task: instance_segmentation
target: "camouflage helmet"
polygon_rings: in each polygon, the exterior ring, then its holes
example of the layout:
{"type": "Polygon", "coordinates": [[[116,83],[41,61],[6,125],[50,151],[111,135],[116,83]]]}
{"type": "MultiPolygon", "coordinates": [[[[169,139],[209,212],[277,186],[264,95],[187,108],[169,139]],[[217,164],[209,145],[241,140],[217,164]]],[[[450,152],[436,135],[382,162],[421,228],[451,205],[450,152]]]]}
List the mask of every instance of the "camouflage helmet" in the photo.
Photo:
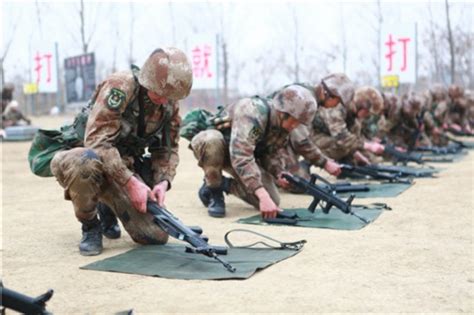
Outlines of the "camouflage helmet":
{"type": "Polygon", "coordinates": [[[348,106],[353,98],[354,94],[354,85],[351,81],[345,74],[341,73],[334,73],[325,77],[320,81],[324,89],[328,90],[332,95],[338,97],[341,101],[344,106],[348,106]]]}
{"type": "Polygon", "coordinates": [[[453,99],[461,97],[464,95],[464,90],[461,86],[453,84],[454,85],[450,85],[448,89],[448,93],[449,97],[453,99]]]}
{"type": "Polygon", "coordinates": [[[273,97],[274,107],[278,111],[286,113],[297,120],[301,123],[309,126],[312,124],[317,108],[317,103],[310,91],[303,87],[296,85],[291,85],[281,90],[273,97]]]}
{"type": "Polygon", "coordinates": [[[406,94],[404,95],[402,101],[402,108],[403,112],[409,116],[414,117],[418,115],[422,110],[425,101],[423,97],[415,92],[410,92],[412,93],[406,94]]]}
{"type": "Polygon", "coordinates": [[[434,102],[438,102],[442,101],[446,99],[448,94],[447,89],[441,84],[434,84],[430,89],[430,93],[432,97],[432,101],[434,102]]]}
{"type": "Polygon", "coordinates": [[[157,49],[148,57],[138,74],[138,82],[144,87],[160,96],[173,100],[179,100],[184,98],[189,95],[192,85],[193,79],[191,66],[185,54],[180,49],[170,47],[169,48],[157,49]]]}
{"type": "Polygon", "coordinates": [[[371,114],[378,115],[382,114],[383,106],[383,99],[379,91],[372,87],[368,86],[364,86],[357,89],[354,96],[353,100],[351,103],[351,109],[355,113],[363,109],[367,109],[371,114]]]}

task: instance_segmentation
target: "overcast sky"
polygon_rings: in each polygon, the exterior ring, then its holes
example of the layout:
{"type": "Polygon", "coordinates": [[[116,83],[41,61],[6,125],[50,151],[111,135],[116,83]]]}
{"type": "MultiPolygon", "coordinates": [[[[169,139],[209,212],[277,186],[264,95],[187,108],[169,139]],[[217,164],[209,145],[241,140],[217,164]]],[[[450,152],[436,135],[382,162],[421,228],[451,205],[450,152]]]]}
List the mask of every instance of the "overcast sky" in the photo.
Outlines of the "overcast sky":
{"type": "MultiPolygon", "coordinates": [[[[263,87],[252,83],[264,63],[283,55],[287,64],[293,63],[295,29],[292,13],[297,15],[300,64],[303,69],[319,69],[315,65],[325,53],[335,55],[330,63],[319,68],[334,71],[343,71],[342,48],[346,44],[348,54],[347,73],[352,77],[363,71],[375,73],[372,61],[376,55],[377,1],[290,1],[253,1],[220,2],[174,1],[171,5],[165,1],[85,1],[86,13],[86,33],[90,34],[94,28],[90,49],[96,54],[98,73],[101,78],[111,71],[114,60],[118,69],[128,69],[130,36],[133,36],[133,56],[139,66],[156,47],[174,45],[185,50],[190,39],[197,34],[211,34],[222,31],[228,46],[231,65],[230,83],[249,93],[259,92],[254,90],[263,87]]],[[[6,43],[12,36],[14,25],[18,23],[5,63],[6,81],[12,80],[14,76],[28,77],[33,51],[58,44],[60,60],[81,53],[78,10],[80,1],[17,1],[2,1],[2,44],[0,52],[4,53],[6,43]]],[[[384,25],[414,25],[417,21],[419,36],[425,35],[429,24],[429,7],[435,21],[444,27],[446,21],[444,1],[382,1],[382,13],[384,25]]],[[[467,30],[473,30],[474,2],[451,1],[453,24],[467,30]]],[[[277,68],[279,64],[275,61],[275,73],[270,85],[275,86],[289,83],[290,78],[277,68]]],[[[303,80],[310,80],[321,77],[327,73],[303,74],[303,80]]],[[[420,51],[428,49],[419,43],[420,51]]]]}

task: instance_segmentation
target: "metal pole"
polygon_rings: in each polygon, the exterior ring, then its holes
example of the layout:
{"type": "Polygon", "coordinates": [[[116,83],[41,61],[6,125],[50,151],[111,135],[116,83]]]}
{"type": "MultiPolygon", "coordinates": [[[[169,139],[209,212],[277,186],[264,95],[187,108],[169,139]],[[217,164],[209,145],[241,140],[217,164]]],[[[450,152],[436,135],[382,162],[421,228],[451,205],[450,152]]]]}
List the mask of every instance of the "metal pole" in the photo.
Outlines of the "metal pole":
{"type": "Polygon", "coordinates": [[[220,51],[219,47],[220,43],[219,34],[216,34],[216,91],[215,95],[216,99],[216,105],[221,105],[219,86],[220,72],[220,60],[219,55],[220,57],[220,51]]]}
{"type": "Polygon", "coordinates": [[[58,44],[59,43],[55,42],[56,67],[57,79],[57,84],[56,101],[56,105],[58,109],[59,109],[61,113],[65,113],[65,104],[61,102],[60,82],[60,76],[59,61],[58,44]]]}
{"type": "Polygon", "coordinates": [[[415,90],[418,84],[418,65],[419,67],[418,60],[418,29],[416,21],[415,24],[415,90]]]}

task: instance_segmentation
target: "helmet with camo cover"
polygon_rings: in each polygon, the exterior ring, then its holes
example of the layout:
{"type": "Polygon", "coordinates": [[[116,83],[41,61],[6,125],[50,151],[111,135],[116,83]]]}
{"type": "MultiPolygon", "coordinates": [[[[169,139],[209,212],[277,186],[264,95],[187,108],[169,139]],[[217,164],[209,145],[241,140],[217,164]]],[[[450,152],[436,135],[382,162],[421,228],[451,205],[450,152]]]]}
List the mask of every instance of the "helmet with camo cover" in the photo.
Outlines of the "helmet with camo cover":
{"type": "Polygon", "coordinates": [[[310,91],[303,87],[296,85],[291,85],[281,90],[273,97],[274,107],[278,111],[286,113],[301,123],[309,126],[312,124],[317,108],[317,103],[310,91]]]}
{"type": "Polygon", "coordinates": [[[358,88],[355,92],[354,98],[351,104],[351,108],[354,112],[358,112],[359,110],[366,109],[372,114],[377,115],[381,115],[383,108],[383,99],[379,91],[372,87],[368,86],[358,88]]]}
{"type": "Polygon", "coordinates": [[[464,94],[464,90],[461,86],[454,84],[453,84],[449,86],[448,90],[448,94],[450,98],[455,99],[463,96],[464,94]]]}
{"type": "Polygon", "coordinates": [[[404,113],[411,117],[416,117],[422,110],[425,101],[423,97],[420,94],[413,92],[404,95],[402,99],[402,109],[404,113]]]}
{"type": "Polygon", "coordinates": [[[189,95],[192,85],[193,79],[191,66],[185,54],[177,48],[169,47],[170,48],[157,49],[149,56],[138,74],[138,81],[142,86],[160,96],[173,100],[179,100],[184,98],[189,95]]]}
{"type": "Polygon", "coordinates": [[[344,106],[348,106],[353,98],[354,96],[354,85],[350,79],[346,75],[342,73],[334,73],[327,76],[320,81],[324,89],[328,91],[331,95],[339,98],[344,106]]]}
{"type": "Polygon", "coordinates": [[[447,90],[443,85],[439,84],[434,84],[430,89],[430,93],[432,97],[432,101],[434,102],[438,102],[442,101],[446,99],[448,94],[447,95],[447,90]]]}

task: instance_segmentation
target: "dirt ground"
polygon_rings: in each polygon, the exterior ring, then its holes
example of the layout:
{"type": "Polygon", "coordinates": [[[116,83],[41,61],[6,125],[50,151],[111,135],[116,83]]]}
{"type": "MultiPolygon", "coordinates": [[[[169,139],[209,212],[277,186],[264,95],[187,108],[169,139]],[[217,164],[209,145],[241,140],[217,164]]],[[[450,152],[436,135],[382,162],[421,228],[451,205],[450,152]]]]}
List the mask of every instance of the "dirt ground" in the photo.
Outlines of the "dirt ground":
{"type": "MultiPolygon", "coordinates": [[[[79,255],[80,226],[74,217],[71,204],[63,199],[62,190],[53,178],[38,178],[30,172],[27,162],[28,143],[5,142],[0,145],[2,153],[1,175],[2,197],[1,235],[2,278],[6,287],[34,296],[53,288],[55,293],[47,308],[57,314],[80,314],[113,313],[134,308],[135,314],[154,313],[317,313],[323,312],[380,313],[396,312],[441,313],[474,312],[473,212],[474,206],[473,181],[473,151],[459,163],[441,165],[446,169],[435,179],[418,179],[414,186],[396,198],[386,199],[361,199],[357,203],[387,202],[393,209],[382,214],[374,223],[359,231],[342,231],[286,227],[244,226],[287,241],[307,239],[308,243],[300,254],[266,269],[243,281],[196,281],[172,280],[153,277],[83,270],[78,268],[94,261],[122,253],[136,246],[127,234],[118,240],[104,240],[104,253],[98,257],[84,257],[79,255]]],[[[230,229],[244,227],[235,223],[237,218],[255,214],[254,210],[235,198],[228,198],[228,216],[222,220],[208,217],[197,196],[197,190],[202,180],[202,174],[187,146],[187,141],[182,140],[181,160],[173,188],[167,195],[167,207],[186,224],[201,225],[213,244],[223,244],[223,234],[230,229]]],[[[304,206],[309,202],[307,197],[284,194],[281,203],[286,207],[304,206]]],[[[57,127],[69,119],[64,117],[33,119],[35,124],[47,128],[57,127]]]]}

